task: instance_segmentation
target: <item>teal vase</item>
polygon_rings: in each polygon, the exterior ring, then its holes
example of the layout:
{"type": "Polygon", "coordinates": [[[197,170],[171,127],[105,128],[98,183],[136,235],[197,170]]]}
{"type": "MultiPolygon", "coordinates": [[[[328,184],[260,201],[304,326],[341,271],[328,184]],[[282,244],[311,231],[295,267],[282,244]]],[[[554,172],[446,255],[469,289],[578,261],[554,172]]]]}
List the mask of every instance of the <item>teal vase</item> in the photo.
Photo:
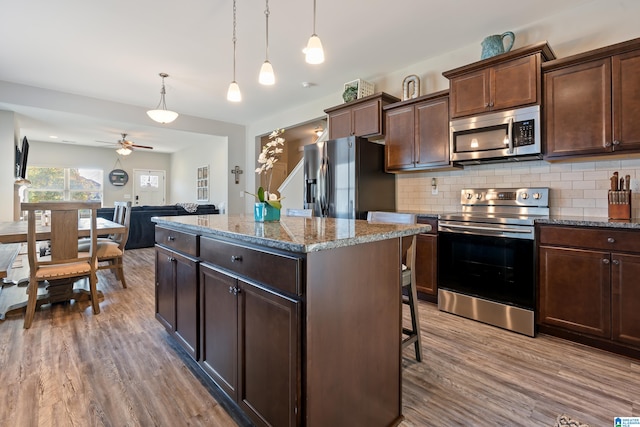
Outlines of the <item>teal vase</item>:
{"type": "Polygon", "coordinates": [[[256,202],[254,206],[254,220],[257,222],[271,222],[280,220],[280,210],[272,206],[265,202],[256,202]]]}

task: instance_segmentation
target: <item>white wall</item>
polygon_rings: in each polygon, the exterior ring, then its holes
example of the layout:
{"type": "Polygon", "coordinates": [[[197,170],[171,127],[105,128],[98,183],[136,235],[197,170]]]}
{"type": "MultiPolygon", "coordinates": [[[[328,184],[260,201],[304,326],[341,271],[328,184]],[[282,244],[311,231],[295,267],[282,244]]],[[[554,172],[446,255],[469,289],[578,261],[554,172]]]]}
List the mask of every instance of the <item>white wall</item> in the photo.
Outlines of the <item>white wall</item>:
{"type": "MultiPolygon", "coordinates": [[[[458,172],[422,173],[402,175],[397,178],[398,196],[398,208],[403,209],[416,209],[424,211],[440,211],[460,207],[454,195],[462,186],[481,187],[486,183],[495,182],[501,186],[522,185],[526,182],[545,184],[555,190],[553,203],[558,203],[556,213],[584,215],[606,216],[606,208],[601,207],[607,196],[600,193],[601,180],[614,169],[640,178],[640,166],[635,163],[616,160],[611,162],[591,161],[587,158],[585,163],[553,165],[542,161],[531,165],[498,167],[495,171],[501,178],[481,178],[495,170],[470,167],[458,172]],[[443,184],[453,186],[442,188],[441,198],[431,198],[430,180],[432,176],[443,178],[443,184]],[[546,177],[564,178],[562,182],[558,179],[546,177]],[[558,175],[544,175],[552,172],[558,175]]],[[[508,22],[495,32],[510,30],[516,34],[514,49],[546,40],[559,58],[639,37],[640,0],[595,0],[580,7],[539,22],[534,22],[522,28],[510,28],[508,22]]],[[[383,91],[402,98],[402,82],[407,75],[414,74],[419,76],[421,83],[420,95],[448,89],[448,80],[442,76],[442,72],[478,61],[481,53],[480,41],[436,58],[416,58],[415,64],[385,76],[356,76],[375,83],[375,92],[383,91]]],[[[246,153],[247,170],[256,164],[257,151],[255,137],[276,128],[289,127],[324,115],[324,109],[341,103],[341,88],[336,88],[336,94],[319,99],[313,99],[313,88],[309,88],[309,102],[294,108],[289,108],[257,122],[247,128],[246,153]]],[[[247,178],[247,187],[255,187],[255,177],[247,178]]],[[[245,212],[250,212],[250,204],[245,203],[245,212]]],[[[354,76],[345,76],[345,81],[353,80],[354,76]]]]}
{"type": "MultiPolygon", "coordinates": [[[[172,174],[170,170],[170,154],[147,152],[140,150],[135,151],[127,157],[118,156],[113,148],[97,148],[86,146],[79,146],[30,140],[30,147],[28,161],[28,166],[55,167],[69,167],[95,169],[102,169],[104,173],[103,181],[104,185],[103,206],[108,207],[113,206],[113,201],[130,201],[133,189],[133,169],[144,169],[163,170],[167,171],[166,179],[167,185],[167,194],[171,194],[172,174]],[[116,168],[125,170],[129,175],[129,182],[124,186],[117,187],[110,184],[108,178],[109,172],[116,168]],[[120,164],[115,163],[120,157],[120,164]]],[[[176,203],[169,200],[167,204],[176,203]]],[[[195,197],[191,201],[195,202],[195,197]]]]}
{"type": "Polygon", "coordinates": [[[17,133],[15,127],[15,116],[13,112],[0,110],[0,154],[0,182],[7,184],[0,185],[0,200],[4,201],[3,207],[0,211],[0,221],[12,221],[16,212],[16,204],[14,190],[15,158],[15,147],[17,143],[17,133]]]}
{"type": "Polygon", "coordinates": [[[228,164],[228,139],[224,137],[211,136],[211,141],[205,145],[191,147],[172,154],[170,166],[172,181],[170,196],[172,203],[195,202],[197,197],[196,190],[197,168],[202,166],[209,165],[210,172],[209,185],[209,202],[199,202],[212,204],[219,206],[222,201],[228,207],[228,191],[229,181],[235,181],[230,173],[231,168],[228,164]]]}

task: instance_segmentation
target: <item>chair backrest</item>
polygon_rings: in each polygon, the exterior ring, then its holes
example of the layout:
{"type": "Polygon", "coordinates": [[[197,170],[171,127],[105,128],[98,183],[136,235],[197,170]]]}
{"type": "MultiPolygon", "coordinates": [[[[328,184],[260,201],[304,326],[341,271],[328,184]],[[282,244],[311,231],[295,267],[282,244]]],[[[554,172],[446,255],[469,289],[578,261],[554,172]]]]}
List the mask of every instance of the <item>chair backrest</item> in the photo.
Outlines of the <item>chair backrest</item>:
{"type": "Polygon", "coordinates": [[[124,225],[126,229],[123,233],[109,235],[109,238],[118,244],[120,249],[123,251],[125,246],[128,239],[131,215],[131,210],[132,204],[129,200],[129,202],[114,202],[114,208],[113,221],[119,224],[124,225]]]}
{"type": "MultiPolygon", "coordinates": [[[[417,224],[417,215],[408,213],[387,212],[381,211],[370,211],[367,215],[367,221],[374,223],[384,223],[407,224],[417,224]]],[[[408,268],[412,267],[415,261],[416,240],[416,236],[414,235],[409,238],[402,238],[402,244],[403,248],[402,252],[403,262],[408,268]]]]}
{"type": "Polygon", "coordinates": [[[87,259],[78,257],[79,218],[81,210],[90,210],[90,218],[82,220],[83,228],[89,228],[91,242],[89,256],[93,266],[96,260],[97,220],[97,210],[100,206],[100,202],[42,202],[38,203],[21,203],[21,210],[27,211],[28,217],[27,230],[28,256],[30,267],[34,272],[40,264],[60,264],[71,263],[87,259]],[[37,235],[36,216],[36,211],[51,211],[50,229],[51,261],[43,262],[38,260],[37,235]]]}
{"type": "Polygon", "coordinates": [[[286,211],[286,216],[301,217],[306,217],[311,218],[313,215],[313,211],[310,209],[289,209],[289,207],[286,211]]]}

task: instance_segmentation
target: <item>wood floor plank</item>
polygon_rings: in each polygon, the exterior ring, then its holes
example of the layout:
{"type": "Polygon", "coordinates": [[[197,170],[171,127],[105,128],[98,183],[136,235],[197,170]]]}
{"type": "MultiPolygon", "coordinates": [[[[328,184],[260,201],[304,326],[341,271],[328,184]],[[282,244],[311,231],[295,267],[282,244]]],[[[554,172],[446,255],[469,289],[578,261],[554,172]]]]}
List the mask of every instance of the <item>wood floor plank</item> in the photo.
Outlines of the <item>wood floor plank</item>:
{"type": "MultiPolygon", "coordinates": [[[[23,330],[23,316],[10,316],[0,324],[0,425],[31,426],[197,426],[234,427],[238,425],[194,372],[184,352],[180,352],[154,316],[154,249],[139,249],[126,252],[125,261],[128,289],[123,289],[111,271],[100,271],[98,288],[106,295],[99,315],[94,315],[88,302],[46,306],[37,311],[31,329],[23,330]]],[[[612,425],[613,416],[640,416],[640,361],[616,355],[542,334],[532,338],[441,312],[432,304],[419,302],[423,348],[423,363],[414,362],[412,347],[403,352],[403,427],[426,426],[552,426],[559,414],[566,413],[594,427],[612,425]]]]}

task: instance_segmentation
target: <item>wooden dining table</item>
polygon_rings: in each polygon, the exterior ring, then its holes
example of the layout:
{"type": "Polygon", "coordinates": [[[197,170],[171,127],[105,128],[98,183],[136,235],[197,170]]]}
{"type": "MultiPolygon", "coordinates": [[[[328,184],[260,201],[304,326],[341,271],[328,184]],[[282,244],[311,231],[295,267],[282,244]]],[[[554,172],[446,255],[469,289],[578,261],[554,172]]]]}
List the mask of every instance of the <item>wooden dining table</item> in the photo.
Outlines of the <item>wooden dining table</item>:
{"type": "MultiPolygon", "coordinates": [[[[0,280],[0,321],[8,315],[24,312],[27,300],[26,287],[29,275],[29,267],[26,252],[27,232],[27,221],[0,221],[0,280]]],[[[88,293],[81,289],[73,289],[73,283],[64,283],[55,287],[50,286],[44,290],[39,290],[38,306],[50,303],[67,301],[73,299],[77,301],[88,300],[88,293]]],[[[97,231],[99,236],[126,232],[126,226],[107,219],[97,217],[97,231]]],[[[36,226],[36,241],[42,241],[51,240],[51,227],[40,224],[36,226]]],[[[78,237],[90,237],[90,219],[80,219],[78,225],[78,237]]],[[[100,301],[105,297],[99,292],[100,301]]]]}

